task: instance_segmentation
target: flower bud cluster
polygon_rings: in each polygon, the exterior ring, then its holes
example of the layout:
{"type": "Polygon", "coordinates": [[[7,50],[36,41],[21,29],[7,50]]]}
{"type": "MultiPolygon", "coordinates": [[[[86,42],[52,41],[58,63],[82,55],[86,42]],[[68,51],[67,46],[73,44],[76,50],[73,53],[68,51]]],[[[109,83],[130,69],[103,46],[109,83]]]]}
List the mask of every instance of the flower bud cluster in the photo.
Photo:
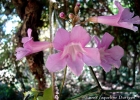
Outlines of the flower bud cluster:
{"type": "MultiPolygon", "coordinates": [[[[74,14],[72,13],[71,12],[68,16],[70,20],[71,18],[71,22],[74,27],[78,22],[79,22],[80,18],[78,15],[80,8],[80,3],[77,3],[74,8],[74,14]]],[[[65,20],[66,20],[66,16],[64,12],[61,12],[59,15],[59,17],[65,20]]]]}

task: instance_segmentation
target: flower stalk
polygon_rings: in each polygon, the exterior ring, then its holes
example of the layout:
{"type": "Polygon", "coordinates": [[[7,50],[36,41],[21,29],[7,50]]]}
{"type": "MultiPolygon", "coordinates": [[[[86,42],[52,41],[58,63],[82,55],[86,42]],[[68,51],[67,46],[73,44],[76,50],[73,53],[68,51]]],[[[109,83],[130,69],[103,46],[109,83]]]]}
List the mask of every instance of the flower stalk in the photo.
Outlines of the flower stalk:
{"type": "Polygon", "coordinates": [[[59,90],[60,91],[59,94],[59,98],[61,98],[61,96],[63,89],[66,77],[67,70],[67,66],[66,65],[64,72],[64,76],[59,90]]]}
{"type": "Polygon", "coordinates": [[[94,72],[92,67],[90,65],[89,67],[90,71],[92,76],[96,83],[98,87],[102,90],[102,88],[94,72]]]}
{"type": "MultiPolygon", "coordinates": [[[[52,43],[52,26],[53,28],[52,23],[52,12],[53,6],[53,2],[50,0],[49,5],[49,17],[50,31],[50,40],[52,43]]],[[[52,71],[51,75],[52,77],[52,93],[53,95],[52,96],[54,100],[55,100],[54,96],[55,98],[55,87],[54,89],[55,85],[55,75],[52,71]]],[[[50,54],[53,54],[53,48],[50,48],[50,54]]]]}

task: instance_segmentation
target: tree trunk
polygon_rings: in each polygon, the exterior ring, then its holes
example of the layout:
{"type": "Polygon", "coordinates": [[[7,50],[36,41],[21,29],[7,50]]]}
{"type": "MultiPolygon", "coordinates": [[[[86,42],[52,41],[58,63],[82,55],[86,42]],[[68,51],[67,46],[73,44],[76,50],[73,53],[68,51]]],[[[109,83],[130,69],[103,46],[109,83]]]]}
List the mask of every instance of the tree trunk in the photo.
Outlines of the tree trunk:
{"type": "MultiPolygon", "coordinates": [[[[34,40],[35,41],[39,41],[38,36],[38,32],[37,28],[40,27],[44,26],[43,25],[42,23],[44,23],[40,20],[41,16],[42,8],[43,7],[39,1],[35,0],[12,0],[12,2],[15,6],[18,14],[21,19],[22,21],[23,19],[23,22],[17,34],[18,44],[18,46],[23,46],[22,42],[21,44],[22,37],[23,37],[27,36],[27,32],[28,28],[31,28],[32,30],[32,36],[34,40]]],[[[39,52],[34,54],[33,54],[26,57],[27,59],[28,65],[29,63],[30,70],[37,80],[38,82],[38,89],[40,90],[44,90],[46,85],[45,76],[44,77],[43,63],[44,65],[43,56],[43,52],[39,52]]]]}

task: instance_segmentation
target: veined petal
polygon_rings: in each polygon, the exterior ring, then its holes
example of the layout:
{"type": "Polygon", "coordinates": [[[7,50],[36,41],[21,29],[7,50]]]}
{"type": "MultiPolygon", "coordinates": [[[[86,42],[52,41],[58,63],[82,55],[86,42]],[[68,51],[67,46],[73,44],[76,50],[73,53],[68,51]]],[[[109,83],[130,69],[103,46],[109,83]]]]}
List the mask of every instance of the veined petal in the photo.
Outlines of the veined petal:
{"type": "Polygon", "coordinates": [[[15,60],[19,60],[26,56],[30,54],[32,52],[28,49],[22,48],[23,47],[19,47],[17,48],[16,49],[16,54],[15,55],[17,59],[15,60]]]}
{"type": "Polygon", "coordinates": [[[129,22],[119,22],[118,25],[119,23],[120,27],[123,27],[134,31],[135,33],[138,29],[138,27],[137,26],[133,26],[133,24],[129,22]]]}
{"type": "Polygon", "coordinates": [[[32,43],[35,41],[31,40],[29,41],[27,41],[27,42],[23,44],[23,47],[31,50],[31,52],[33,48],[32,47],[32,43]]]}
{"type": "Polygon", "coordinates": [[[85,48],[83,49],[87,52],[83,54],[83,61],[86,65],[91,66],[97,66],[101,64],[99,63],[101,63],[99,50],[96,48],[85,48]]]}
{"type": "Polygon", "coordinates": [[[110,55],[106,55],[109,56],[113,59],[115,60],[119,60],[123,57],[124,53],[124,51],[122,47],[118,46],[115,46],[110,49],[106,50],[106,53],[110,55]]]}
{"type": "Polygon", "coordinates": [[[133,23],[134,24],[140,24],[140,17],[138,16],[134,16],[136,17],[131,18],[129,22],[133,23]]]}
{"type": "Polygon", "coordinates": [[[70,55],[67,59],[67,64],[71,70],[76,76],[80,76],[82,72],[84,64],[81,58],[77,56],[74,62],[74,59],[73,61],[70,55]]]}
{"type": "Polygon", "coordinates": [[[120,17],[119,22],[129,22],[129,21],[134,15],[134,13],[130,12],[131,11],[127,8],[125,8],[122,13],[120,17]]]}
{"type": "Polygon", "coordinates": [[[124,11],[123,11],[121,16],[119,22],[128,22],[130,25],[130,23],[133,24],[140,24],[140,17],[139,16],[135,16],[134,18],[134,12],[129,12],[131,11],[127,8],[125,8],[124,11]]]}
{"type": "Polygon", "coordinates": [[[70,37],[69,34],[70,36],[69,32],[64,29],[60,28],[62,29],[58,29],[58,31],[57,31],[53,41],[54,48],[58,50],[61,50],[62,51],[65,45],[67,45],[69,42],[70,37]]]}
{"type": "Polygon", "coordinates": [[[112,66],[110,64],[103,62],[101,62],[101,66],[104,70],[105,72],[109,72],[111,70],[112,66]]]}
{"type": "Polygon", "coordinates": [[[119,60],[117,61],[116,61],[113,63],[114,67],[119,68],[121,65],[121,61],[119,60]]]}
{"type": "Polygon", "coordinates": [[[65,67],[66,67],[66,59],[60,59],[61,57],[61,52],[54,54],[48,56],[48,58],[46,62],[46,68],[51,72],[55,72],[61,70],[65,67]]]}
{"type": "Polygon", "coordinates": [[[83,48],[80,43],[73,43],[73,42],[65,46],[61,57],[63,58],[69,55],[72,57],[72,60],[75,60],[77,55],[77,54],[82,53],[84,53],[85,52],[83,48]]]}
{"type": "Polygon", "coordinates": [[[71,42],[81,43],[82,47],[83,47],[90,41],[91,37],[90,36],[88,32],[87,34],[87,32],[83,27],[79,26],[75,26],[72,30],[70,34],[70,38],[71,42]]]}
{"type": "Polygon", "coordinates": [[[107,49],[111,43],[114,39],[114,37],[108,33],[106,32],[103,36],[100,46],[101,47],[105,47],[103,48],[107,49]]]}
{"type": "Polygon", "coordinates": [[[116,60],[110,57],[107,57],[106,59],[108,63],[109,64],[117,68],[119,68],[121,66],[121,62],[120,59],[116,60]]]}

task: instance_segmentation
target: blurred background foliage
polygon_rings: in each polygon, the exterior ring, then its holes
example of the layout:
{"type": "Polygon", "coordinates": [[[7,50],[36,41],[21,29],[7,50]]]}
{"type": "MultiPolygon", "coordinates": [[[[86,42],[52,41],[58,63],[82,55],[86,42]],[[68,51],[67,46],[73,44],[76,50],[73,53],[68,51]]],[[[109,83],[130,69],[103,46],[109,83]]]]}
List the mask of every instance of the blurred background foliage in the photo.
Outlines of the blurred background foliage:
{"type": "MultiPolygon", "coordinates": [[[[32,2],[36,1],[40,3],[42,7],[42,11],[40,11],[41,17],[40,19],[41,21],[38,26],[37,29],[39,33],[38,35],[41,41],[49,40],[50,36],[49,30],[50,26],[49,19],[49,9],[51,8],[52,12],[51,18],[52,20],[50,21],[53,26],[53,30],[51,34],[54,35],[55,31],[60,27],[64,27],[69,30],[73,26],[67,21],[65,21],[59,18],[59,13],[63,11],[68,16],[69,13],[74,13],[73,9],[77,1],[81,4],[79,15],[81,21],[87,20],[86,19],[91,16],[108,15],[116,14],[118,11],[114,5],[113,0],[56,0],[52,0],[53,4],[50,8],[49,1],[45,0],[1,0],[0,3],[0,62],[0,100],[23,100],[24,95],[22,94],[25,92],[30,91],[31,88],[37,88],[37,81],[34,75],[32,75],[31,70],[25,58],[17,62],[14,53],[15,55],[15,49],[17,46],[18,41],[16,38],[17,34],[24,22],[24,17],[29,9],[25,9],[28,3],[32,1],[32,2]],[[17,4],[16,6],[15,1],[17,4]]],[[[136,32],[127,29],[99,24],[93,23],[87,23],[83,25],[91,35],[98,35],[100,38],[106,31],[115,37],[115,38],[111,46],[118,45],[122,46],[125,51],[125,55],[122,59],[122,64],[119,70],[114,68],[108,73],[106,73],[99,67],[95,67],[93,68],[96,73],[97,77],[101,83],[101,86],[105,89],[140,89],[140,33],[140,29],[136,32]]],[[[90,74],[87,66],[85,66],[84,71],[80,77],[76,77],[69,71],[68,71],[64,89],[63,88],[61,100],[65,100],[67,98],[75,95],[81,92],[89,89],[96,85],[90,74]]],[[[128,8],[137,15],[140,16],[140,9],[139,11],[140,4],[140,0],[119,0],[123,6],[128,8]]],[[[60,83],[63,78],[63,71],[56,73],[56,93],[60,85],[60,83]]],[[[43,66],[44,68],[46,84],[48,87],[51,83],[51,77],[47,69],[43,66]]],[[[140,93],[134,92],[130,93],[122,93],[110,94],[116,96],[120,95],[131,96],[140,96],[140,93]]],[[[49,51],[44,51],[45,61],[49,51]]],[[[33,10],[38,8],[32,5],[33,10]]],[[[84,97],[79,100],[85,100],[85,97],[84,97]]],[[[90,43],[94,46],[94,41],[90,43]]],[[[93,94],[89,96],[97,96],[93,94]]]]}

